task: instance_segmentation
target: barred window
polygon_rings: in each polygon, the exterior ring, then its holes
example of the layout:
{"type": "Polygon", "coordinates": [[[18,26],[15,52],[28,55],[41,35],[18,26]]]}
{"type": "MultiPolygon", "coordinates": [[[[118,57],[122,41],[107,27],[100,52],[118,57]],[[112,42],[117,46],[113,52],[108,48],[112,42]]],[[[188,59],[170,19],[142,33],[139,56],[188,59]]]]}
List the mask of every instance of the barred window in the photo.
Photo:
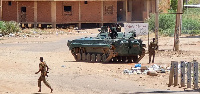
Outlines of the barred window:
{"type": "Polygon", "coordinates": [[[70,12],[71,10],[71,6],[64,6],[64,12],[70,12]]]}
{"type": "Polygon", "coordinates": [[[64,8],[63,15],[72,15],[72,6],[64,6],[64,8]]]}

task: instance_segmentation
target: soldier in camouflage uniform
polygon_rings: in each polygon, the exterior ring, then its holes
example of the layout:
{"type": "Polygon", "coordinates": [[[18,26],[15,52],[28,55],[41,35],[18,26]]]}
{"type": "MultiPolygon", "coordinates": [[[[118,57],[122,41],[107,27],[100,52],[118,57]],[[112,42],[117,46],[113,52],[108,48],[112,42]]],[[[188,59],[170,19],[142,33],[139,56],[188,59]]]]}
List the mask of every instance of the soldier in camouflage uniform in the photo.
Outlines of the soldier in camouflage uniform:
{"type": "Polygon", "coordinates": [[[43,57],[40,57],[39,71],[34,74],[39,74],[37,73],[41,72],[41,76],[39,77],[38,82],[39,91],[37,92],[41,92],[41,81],[43,81],[45,85],[51,89],[51,94],[53,90],[49,83],[46,81],[45,76],[49,76],[47,74],[49,68],[48,68],[47,64],[43,61],[43,57]]]}
{"type": "Polygon", "coordinates": [[[116,27],[115,27],[112,25],[111,25],[109,33],[111,38],[111,39],[115,39],[117,36],[117,31],[116,27]]]}
{"type": "Polygon", "coordinates": [[[149,63],[151,62],[151,58],[153,55],[152,63],[154,63],[155,54],[155,50],[157,50],[158,46],[156,42],[155,43],[155,38],[153,38],[153,42],[150,42],[150,44],[148,48],[149,50],[149,63]]]}
{"type": "Polygon", "coordinates": [[[121,32],[121,24],[120,26],[117,22],[116,27],[117,32],[121,32]]]}

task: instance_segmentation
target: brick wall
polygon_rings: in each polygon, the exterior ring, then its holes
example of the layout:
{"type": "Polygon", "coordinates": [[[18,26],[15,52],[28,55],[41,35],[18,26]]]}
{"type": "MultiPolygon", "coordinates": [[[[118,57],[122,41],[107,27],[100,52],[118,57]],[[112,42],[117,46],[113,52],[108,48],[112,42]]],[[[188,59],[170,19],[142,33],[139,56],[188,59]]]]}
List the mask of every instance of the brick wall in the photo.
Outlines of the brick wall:
{"type": "Polygon", "coordinates": [[[37,4],[37,21],[40,22],[51,22],[51,2],[47,1],[38,1],[37,4]]]}
{"type": "Polygon", "coordinates": [[[59,23],[75,22],[77,22],[79,21],[79,2],[75,2],[71,1],[72,2],[57,2],[56,5],[56,22],[59,23]],[[65,14],[64,11],[64,6],[71,6],[71,14],[65,14]]]}
{"type": "Polygon", "coordinates": [[[8,1],[4,1],[3,3],[2,1],[2,6],[3,4],[2,9],[2,19],[5,21],[12,21],[10,20],[14,21],[17,21],[17,2],[11,2],[11,6],[8,5],[8,1]]]}
{"type": "Polygon", "coordinates": [[[81,21],[84,22],[101,22],[101,14],[102,16],[101,11],[101,1],[94,1],[96,2],[92,1],[88,1],[88,4],[84,4],[84,2],[81,2],[80,6],[81,4],[81,21]]]}
{"type": "Polygon", "coordinates": [[[104,6],[103,10],[104,12],[103,17],[104,15],[103,20],[105,22],[117,22],[117,1],[104,1],[103,8],[104,6]],[[110,8],[114,9],[113,10],[113,11],[114,12],[110,13],[106,11],[111,10],[110,8]]]}
{"type": "MultiPolygon", "coordinates": [[[[79,2],[76,2],[73,1],[69,2],[57,2],[56,4],[57,8],[56,11],[57,15],[56,19],[57,23],[61,23],[74,22],[79,22],[79,6],[79,2]],[[64,6],[72,6],[72,15],[66,15],[62,12],[64,12],[64,6]]],[[[80,22],[102,22],[101,18],[102,16],[102,7],[101,3],[103,2],[99,1],[94,2],[92,1],[88,1],[87,5],[86,3],[85,5],[84,2],[80,2],[81,13],[81,20],[80,22]]],[[[113,12],[112,14],[108,14],[104,13],[103,16],[104,21],[107,22],[116,22],[117,20],[117,2],[115,1],[104,1],[104,10],[105,12],[105,7],[112,6],[113,8],[113,12]]]]}
{"type": "Polygon", "coordinates": [[[142,0],[135,0],[132,5],[132,21],[143,21],[143,16],[144,18],[143,13],[145,9],[143,8],[145,7],[140,7],[143,6],[144,6],[145,3],[144,2],[146,1],[142,0]]]}
{"type": "MultiPolygon", "coordinates": [[[[62,2],[64,1],[60,1],[56,2],[56,22],[59,23],[64,23],[79,22],[79,2],[72,1],[62,2]],[[64,12],[64,6],[72,6],[72,14],[70,15],[66,15],[62,12],[64,12]]],[[[80,1],[81,15],[81,20],[80,22],[102,22],[102,2],[100,1],[88,1],[87,4],[84,4],[83,0],[81,3],[80,1]]],[[[51,22],[51,2],[47,1],[38,1],[37,4],[37,21],[40,22],[51,22]]],[[[103,21],[106,22],[116,22],[117,20],[117,2],[115,1],[104,1],[103,12],[104,10],[103,17],[103,21]],[[112,6],[113,10],[112,14],[105,13],[106,11],[106,7],[109,7],[107,6],[112,6]]],[[[12,0],[12,4],[13,5],[9,6],[7,1],[3,2],[3,20],[7,21],[11,21],[12,20],[17,21],[17,2],[13,2],[12,0]]],[[[21,14],[21,7],[26,7],[26,22],[34,22],[34,2],[30,1],[29,2],[22,1],[18,2],[18,8],[19,18],[21,14]]]]}
{"type": "Polygon", "coordinates": [[[18,2],[18,7],[19,17],[21,14],[21,7],[26,7],[26,22],[34,22],[34,2],[31,1],[27,2],[23,1],[25,2],[18,2]]]}

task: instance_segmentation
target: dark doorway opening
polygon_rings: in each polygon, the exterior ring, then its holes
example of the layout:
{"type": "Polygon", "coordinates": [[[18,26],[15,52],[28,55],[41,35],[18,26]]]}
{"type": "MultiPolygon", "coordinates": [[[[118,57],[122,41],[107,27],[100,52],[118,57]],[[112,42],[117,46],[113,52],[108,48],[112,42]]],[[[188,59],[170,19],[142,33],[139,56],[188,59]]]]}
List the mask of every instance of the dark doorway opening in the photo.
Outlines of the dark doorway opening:
{"type": "Polygon", "coordinates": [[[81,26],[82,29],[86,29],[95,28],[99,28],[100,26],[99,25],[101,24],[97,23],[82,23],[81,26]]]}
{"type": "MultiPolygon", "coordinates": [[[[103,25],[108,27],[109,25],[109,27],[114,26],[116,26],[116,23],[104,23],[103,25]]],[[[118,23],[119,25],[123,27],[125,25],[122,23],[118,23]]]]}
{"type": "Polygon", "coordinates": [[[70,24],[57,24],[56,26],[57,28],[68,29],[73,29],[77,27],[78,27],[78,23],[72,23],[70,24]]]}
{"type": "Polygon", "coordinates": [[[125,21],[126,20],[125,15],[126,17],[126,11],[124,5],[124,1],[117,1],[117,21],[125,21]]]}
{"type": "Polygon", "coordinates": [[[26,7],[21,7],[21,12],[26,12],[26,7]]]}
{"type": "Polygon", "coordinates": [[[22,22],[26,22],[26,7],[21,7],[20,20],[22,22]]]}

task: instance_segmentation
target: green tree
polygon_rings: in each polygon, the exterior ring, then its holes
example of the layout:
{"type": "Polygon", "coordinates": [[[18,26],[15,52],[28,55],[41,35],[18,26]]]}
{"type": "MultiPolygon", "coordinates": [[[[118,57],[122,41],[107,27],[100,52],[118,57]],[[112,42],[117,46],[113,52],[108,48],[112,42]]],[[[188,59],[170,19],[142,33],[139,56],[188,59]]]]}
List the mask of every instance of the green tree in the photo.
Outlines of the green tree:
{"type": "Polygon", "coordinates": [[[171,5],[170,5],[172,10],[176,11],[177,9],[178,4],[177,6],[178,3],[178,0],[171,0],[171,5]]]}

